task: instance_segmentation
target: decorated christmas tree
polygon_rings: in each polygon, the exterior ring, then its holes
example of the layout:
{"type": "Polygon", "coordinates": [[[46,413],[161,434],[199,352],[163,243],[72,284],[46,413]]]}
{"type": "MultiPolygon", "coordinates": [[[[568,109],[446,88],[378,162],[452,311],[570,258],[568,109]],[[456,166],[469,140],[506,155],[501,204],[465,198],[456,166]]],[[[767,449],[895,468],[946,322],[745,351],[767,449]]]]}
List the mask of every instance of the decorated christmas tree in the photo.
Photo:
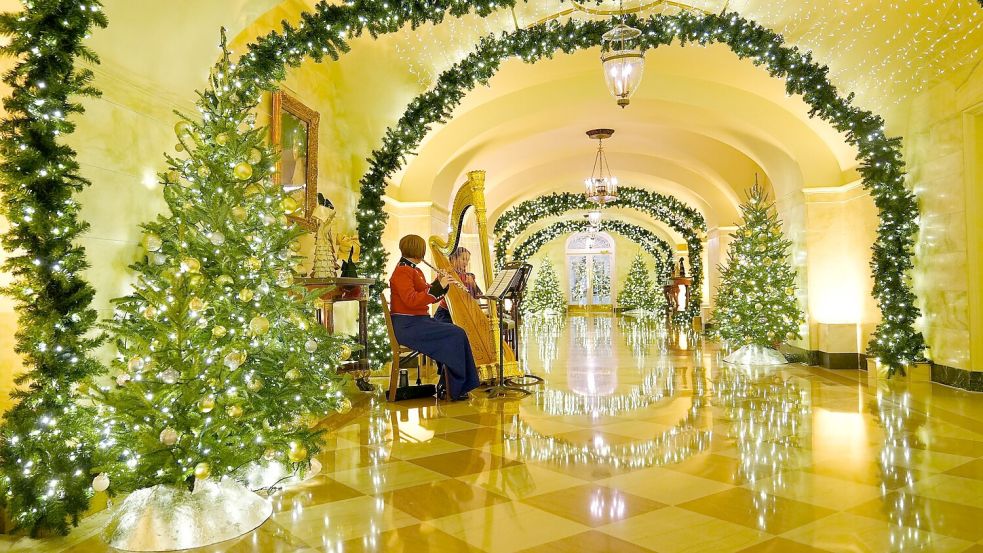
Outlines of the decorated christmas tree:
{"type": "Polygon", "coordinates": [[[559,278],[550,260],[546,258],[542,263],[536,275],[531,288],[522,301],[521,308],[524,315],[541,315],[549,313],[561,314],[566,311],[566,300],[560,288],[559,278]]]}
{"type": "Polygon", "coordinates": [[[661,292],[656,292],[643,257],[639,252],[632,261],[624,288],[620,292],[618,296],[618,305],[625,310],[655,311],[660,307],[661,292]]]}
{"type": "Polygon", "coordinates": [[[611,287],[610,266],[606,263],[596,262],[592,264],[592,285],[593,303],[609,303],[611,300],[611,287]],[[600,301],[605,298],[607,301],[600,301]]]}
{"type": "Polygon", "coordinates": [[[75,121],[84,110],[78,99],[99,94],[91,85],[92,71],[78,67],[80,59],[95,64],[98,58],[83,43],[93,30],[108,24],[99,1],[41,0],[24,3],[22,11],[0,14],[0,33],[7,37],[1,52],[15,60],[2,78],[11,91],[3,101],[6,114],[0,128],[0,213],[9,226],[2,239],[5,260],[2,269],[11,276],[2,291],[17,306],[18,318],[14,346],[23,366],[16,379],[17,389],[1,391],[11,395],[12,405],[4,415],[0,436],[0,505],[6,519],[35,536],[41,533],[65,533],[89,507],[96,438],[93,409],[79,404],[78,387],[86,380],[105,371],[90,352],[102,340],[93,330],[98,316],[90,304],[96,292],[85,279],[85,251],[77,242],[89,226],[79,219],[80,207],[74,196],[90,184],[80,174],[75,152],[65,141],[75,129],[75,121]]]}
{"type": "Polygon", "coordinates": [[[795,272],[789,264],[789,250],[791,243],[785,238],[773,204],[769,202],[762,188],[756,183],[749,192],[748,201],[741,206],[744,222],[736,231],[729,249],[727,265],[721,268],[721,282],[718,288],[712,322],[719,337],[736,346],[752,345],[774,347],[783,342],[799,338],[799,326],[804,318],[796,300],[795,272]]]}
{"type": "Polygon", "coordinates": [[[570,285],[571,295],[571,304],[576,305],[586,305],[589,287],[588,266],[586,257],[581,257],[575,264],[573,268],[573,279],[570,285]]]}
{"type": "Polygon", "coordinates": [[[207,92],[200,94],[201,121],[181,120],[175,128],[184,158],[169,157],[169,170],[161,174],[169,212],[144,226],[145,258],[132,267],[138,274],[133,294],[116,300],[116,311],[111,326],[119,352],[112,366],[112,383],[91,392],[101,401],[100,414],[104,422],[102,446],[113,455],[92,486],[99,490],[111,482],[111,491],[122,492],[163,484],[191,490],[199,480],[237,474],[238,470],[261,459],[301,468],[320,447],[316,423],[332,410],[347,411],[351,404],[342,396],[335,370],[346,346],[313,321],[309,297],[293,283],[300,231],[285,219],[299,207],[270,177],[274,159],[264,144],[265,129],[255,128],[252,114],[239,111],[223,92],[235,87],[228,81],[230,60],[226,51],[207,92]]]}

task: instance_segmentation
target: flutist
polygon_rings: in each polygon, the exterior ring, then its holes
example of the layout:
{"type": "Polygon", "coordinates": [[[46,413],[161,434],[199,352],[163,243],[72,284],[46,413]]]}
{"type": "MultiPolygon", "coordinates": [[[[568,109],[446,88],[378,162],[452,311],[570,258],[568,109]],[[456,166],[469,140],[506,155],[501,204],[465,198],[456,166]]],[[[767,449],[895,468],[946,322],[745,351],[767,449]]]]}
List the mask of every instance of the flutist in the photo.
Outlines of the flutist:
{"type": "Polygon", "coordinates": [[[435,360],[440,368],[441,376],[437,386],[438,398],[448,394],[452,400],[466,399],[470,391],[478,386],[479,382],[476,366],[468,338],[463,329],[450,323],[435,320],[429,316],[429,306],[440,301],[447,292],[449,285],[463,285],[446,272],[438,272],[439,276],[431,283],[427,282],[422,271],[416,266],[423,261],[427,245],[422,237],[415,235],[406,235],[399,242],[401,258],[390,279],[392,320],[396,339],[400,344],[420,352],[435,360]]]}

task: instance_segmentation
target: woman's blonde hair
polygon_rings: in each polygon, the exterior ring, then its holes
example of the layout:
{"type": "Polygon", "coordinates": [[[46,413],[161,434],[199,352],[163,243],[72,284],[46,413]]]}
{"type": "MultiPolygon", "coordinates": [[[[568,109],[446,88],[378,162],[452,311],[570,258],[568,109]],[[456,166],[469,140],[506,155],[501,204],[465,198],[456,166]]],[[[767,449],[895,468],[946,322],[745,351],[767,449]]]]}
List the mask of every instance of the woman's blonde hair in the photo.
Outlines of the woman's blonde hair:
{"type": "Polygon", "coordinates": [[[403,237],[399,242],[399,248],[402,256],[409,259],[421,259],[425,256],[426,248],[426,241],[420,236],[411,234],[403,237]]]}

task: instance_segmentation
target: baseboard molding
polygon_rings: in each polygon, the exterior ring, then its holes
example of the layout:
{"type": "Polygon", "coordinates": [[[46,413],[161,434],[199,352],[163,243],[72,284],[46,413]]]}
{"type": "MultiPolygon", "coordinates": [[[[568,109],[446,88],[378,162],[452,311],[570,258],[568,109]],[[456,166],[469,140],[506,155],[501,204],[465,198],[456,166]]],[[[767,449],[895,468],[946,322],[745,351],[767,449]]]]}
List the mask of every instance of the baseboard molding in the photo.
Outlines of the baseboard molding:
{"type": "Polygon", "coordinates": [[[823,367],[829,369],[838,370],[857,369],[866,370],[866,355],[855,353],[830,353],[819,350],[808,350],[787,344],[783,344],[779,349],[784,354],[793,362],[797,362],[801,361],[810,365],[823,367]]]}
{"type": "Polygon", "coordinates": [[[974,371],[943,365],[933,364],[931,368],[931,380],[937,383],[969,391],[978,392],[983,392],[983,372],[979,371],[974,371]]]}

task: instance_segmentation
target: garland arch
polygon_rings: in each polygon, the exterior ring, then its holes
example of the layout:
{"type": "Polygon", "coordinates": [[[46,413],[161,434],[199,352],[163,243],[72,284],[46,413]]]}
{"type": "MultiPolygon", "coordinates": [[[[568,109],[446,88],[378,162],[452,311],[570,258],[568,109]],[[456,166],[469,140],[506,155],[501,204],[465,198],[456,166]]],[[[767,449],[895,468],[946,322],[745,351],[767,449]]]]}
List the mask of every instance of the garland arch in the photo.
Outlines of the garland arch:
{"type": "MultiPolygon", "coordinates": [[[[918,230],[917,200],[906,184],[900,137],[886,137],[882,117],[852,105],[853,94],[842,97],[828,79],[828,68],[813,61],[812,54],[783,44],[782,36],[735,13],[696,15],[684,12],[671,16],[655,15],[645,19],[628,15],[628,23],[642,30],[641,41],[643,50],[669,44],[678,39],[681,45],[724,43],[740,58],[765,67],[771,76],[785,79],[787,93],[800,95],[810,107],[809,117],[818,116],[846,135],[847,142],[858,149],[862,182],[877,206],[880,220],[870,262],[874,281],[873,294],[883,315],[868,345],[868,351],[895,373],[923,354],[924,338],[913,326],[920,315],[908,272],[913,268],[914,238],[918,230]]],[[[554,21],[494,37],[484,37],[471,54],[439,76],[433,88],[412,100],[396,125],[387,129],[380,148],[369,158],[370,168],[360,181],[362,193],[356,213],[368,274],[379,276],[387,258],[380,241],[387,217],[382,202],[387,177],[392,176],[435,124],[446,122],[467,91],[479,84],[486,84],[506,58],[516,56],[530,64],[559,52],[567,53],[600,45],[602,35],[610,25],[606,21],[568,22],[562,24],[554,21]]],[[[378,364],[385,358],[385,333],[377,315],[373,357],[378,364]]]]}
{"type": "MultiPolygon", "coordinates": [[[[620,221],[602,220],[599,226],[600,230],[617,233],[638,244],[655,258],[655,274],[661,277],[665,276],[673,261],[673,248],[664,240],[649,230],[636,225],[620,221]]],[[[512,258],[517,261],[525,261],[553,239],[568,233],[586,231],[590,225],[585,221],[559,221],[533,233],[514,248],[512,258]]]]}
{"type": "Polygon", "coordinates": [[[504,212],[496,222],[494,229],[496,236],[496,266],[500,268],[506,259],[508,246],[531,225],[542,218],[561,215],[570,211],[597,208],[619,207],[637,210],[666,223],[683,236],[687,243],[690,272],[693,278],[691,303],[687,310],[688,315],[692,317],[698,316],[702,302],[703,264],[702,266],[703,244],[700,234],[706,231],[705,219],[700,212],[671,196],[635,187],[619,187],[619,198],[605,206],[600,206],[586,199],[585,195],[567,192],[553,193],[522,202],[504,212]]]}
{"type": "MultiPolygon", "coordinates": [[[[906,185],[900,138],[885,136],[883,118],[852,105],[853,93],[843,98],[827,78],[828,68],[814,62],[811,53],[784,45],[782,36],[735,13],[701,14],[680,13],[672,16],[656,15],[643,19],[630,15],[626,22],[642,30],[641,43],[643,50],[673,43],[726,44],[739,57],[765,67],[771,76],[785,78],[787,94],[799,94],[811,108],[808,115],[821,117],[847,136],[847,141],[859,150],[861,180],[878,207],[880,220],[870,262],[875,282],[873,292],[883,316],[869,344],[869,351],[894,372],[922,355],[925,339],[913,327],[920,314],[909,281],[918,216],[917,200],[906,185]]],[[[609,28],[609,21],[551,22],[497,36],[483,38],[472,53],[439,76],[433,88],[412,100],[398,122],[386,131],[380,147],[371,153],[368,172],[360,179],[361,195],[356,213],[358,231],[363,245],[364,273],[380,278],[387,256],[380,241],[387,218],[382,197],[389,177],[393,175],[436,123],[446,122],[467,91],[493,77],[503,60],[517,55],[530,64],[559,52],[568,53],[601,45],[601,35],[609,28]]],[[[234,99],[229,104],[242,111],[256,108],[262,90],[269,90],[285,77],[286,66],[298,67],[307,57],[319,61],[326,56],[336,59],[350,48],[345,38],[368,32],[374,37],[399,30],[405,24],[439,23],[446,15],[459,16],[473,12],[483,17],[500,8],[512,6],[516,0],[434,0],[428,3],[355,0],[345,5],[318,4],[296,27],[284,23],[282,32],[272,32],[252,43],[233,70],[235,85],[219,92],[234,99]]],[[[372,303],[370,361],[377,367],[386,361],[387,339],[380,308],[372,303]]],[[[373,288],[379,293],[385,286],[381,278],[373,288]]]]}

